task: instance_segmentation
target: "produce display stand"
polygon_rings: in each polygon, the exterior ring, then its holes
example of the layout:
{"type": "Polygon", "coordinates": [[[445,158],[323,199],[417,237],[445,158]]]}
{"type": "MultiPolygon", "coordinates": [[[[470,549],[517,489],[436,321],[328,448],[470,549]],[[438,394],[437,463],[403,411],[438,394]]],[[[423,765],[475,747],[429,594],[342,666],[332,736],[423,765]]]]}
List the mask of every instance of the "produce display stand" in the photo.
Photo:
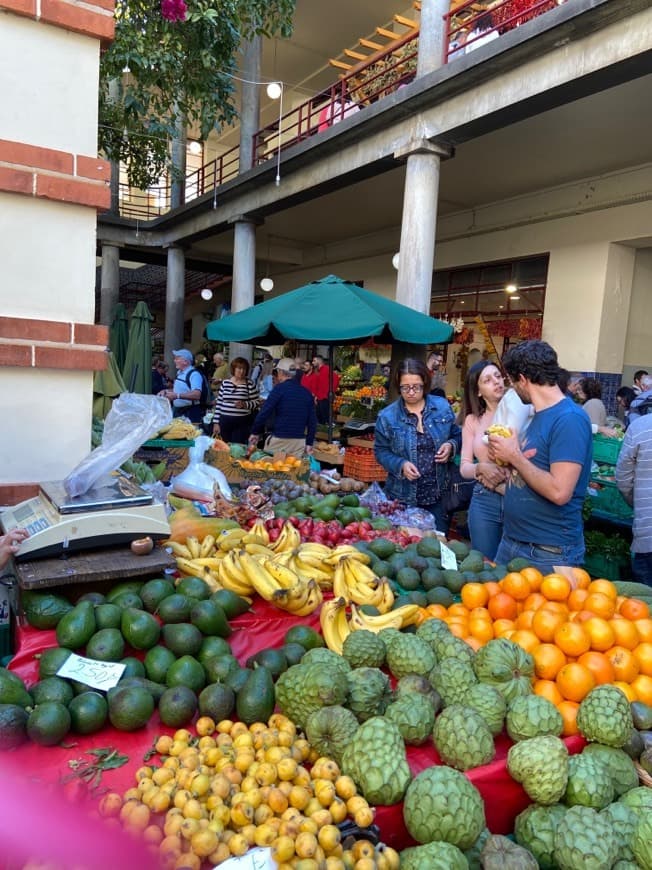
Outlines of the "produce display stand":
{"type": "Polygon", "coordinates": [[[167,467],[162,479],[166,484],[174,476],[181,473],[187,466],[189,457],[188,450],[194,446],[194,440],[180,440],[150,439],[142,444],[140,448],[134,453],[134,459],[149,464],[156,464],[162,461],[166,462],[167,467]]]}

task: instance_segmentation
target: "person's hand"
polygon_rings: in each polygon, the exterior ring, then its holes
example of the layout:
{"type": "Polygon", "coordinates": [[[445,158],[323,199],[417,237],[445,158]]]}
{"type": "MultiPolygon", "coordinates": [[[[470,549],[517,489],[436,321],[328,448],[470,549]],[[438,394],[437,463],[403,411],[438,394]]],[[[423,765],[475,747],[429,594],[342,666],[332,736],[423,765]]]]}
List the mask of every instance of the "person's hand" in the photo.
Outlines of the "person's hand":
{"type": "Polygon", "coordinates": [[[476,479],[486,488],[492,490],[504,483],[509,475],[508,470],[504,467],[500,467],[491,462],[479,462],[476,467],[476,479]]]}
{"type": "Polygon", "coordinates": [[[404,477],[409,480],[417,480],[421,475],[418,469],[412,462],[407,461],[403,463],[401,471],[403,476],[404,477]]]}
{"type": "Polygon", "coordinates": [[[20,544],[29,537],[29,532],[25,529],[21,528],[17,528],[12,530],[4,536],[0,536],[0,569],[4,568],[8,562],[10,558],[18,553],[20,548],[20,544]]]}
{"type": "Polygon", "coordinates": [[[613,438],[618,438],[620,433],[617,429],[605,426],[598,426],[598,433],[604,437],[613,438]]]}
{"type": "Polygon", "coordinates": [[[444,442],[437,451],[435,455],[435,463],[447,463],[452,456],[453,448],[451,442],[444,442]]]}
{"type": "Polygon", "coordinates": [[[312,445],[306,445],[305,451],[307,455],[312,455],[314,451],[314,449],[312,445]]]}

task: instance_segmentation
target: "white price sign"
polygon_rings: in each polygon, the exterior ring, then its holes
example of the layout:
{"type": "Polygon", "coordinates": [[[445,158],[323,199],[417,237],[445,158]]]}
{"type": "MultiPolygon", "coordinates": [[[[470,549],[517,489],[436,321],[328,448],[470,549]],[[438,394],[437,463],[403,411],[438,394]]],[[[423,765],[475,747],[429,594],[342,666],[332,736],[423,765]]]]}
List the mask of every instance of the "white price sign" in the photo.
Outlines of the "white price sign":
{"type": "Polygon", "coordinates": [[[442,568],[447,569],[457,570],[457,560],[453,551],[443,543],[441,543],[440,548],[441,551],[440,556],[442,568]]]}
{"type": "Polygon", "coordinates": [[[123,675],[126,665],[119,663],[93,660],[72,653],[57,672],[58,676],[78,681],[97,689],[108,690],[117,684],[123,675]]]}
{"type": "Polygon", "coordinates": [[[271,849],[264,847],[258,847],[249,851],[244,855],[231,858],[223,862],[219,866],[220,870],[277,870],[278,866],[275,860],[272,858],[271,849]]]}

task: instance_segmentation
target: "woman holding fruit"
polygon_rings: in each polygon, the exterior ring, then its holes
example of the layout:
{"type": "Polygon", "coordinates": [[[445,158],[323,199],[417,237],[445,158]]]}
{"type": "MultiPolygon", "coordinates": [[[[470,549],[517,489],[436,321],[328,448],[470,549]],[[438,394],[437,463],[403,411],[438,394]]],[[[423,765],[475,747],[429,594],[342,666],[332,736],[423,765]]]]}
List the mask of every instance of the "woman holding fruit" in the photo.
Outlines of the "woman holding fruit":
{"type": "Polygon", "coordinates": [[[460,448],[461,432],[448,402],[445,398],[429,394],[431,375],[424,362],[414,359],[406,359],[396,368],[395,381],[400,395],[399,399],[380,411],[376,422],[374,448],[376,459],[389,473],[384,489],[388,497],[430,511],[434,516],[437,530],[446,534],[449,528],[450,518],[442,503],[442,496],[448,481],[447,465],[460,448]]]}
{"type": "Polygon", "coordinates": [[[465,382],[462,413],[463,419],[460,473],[463,478],[476,480],[468,516],[468,523],[472,547],[493,561],[503,533],[503,497],[505,486],[505,471],[489,459],[488,446],[483,439],[486,430],[491,426],[497,406],[505,392],[504,379],[498,367],[489,360],[483,360],[470,367],[465,382]]]}

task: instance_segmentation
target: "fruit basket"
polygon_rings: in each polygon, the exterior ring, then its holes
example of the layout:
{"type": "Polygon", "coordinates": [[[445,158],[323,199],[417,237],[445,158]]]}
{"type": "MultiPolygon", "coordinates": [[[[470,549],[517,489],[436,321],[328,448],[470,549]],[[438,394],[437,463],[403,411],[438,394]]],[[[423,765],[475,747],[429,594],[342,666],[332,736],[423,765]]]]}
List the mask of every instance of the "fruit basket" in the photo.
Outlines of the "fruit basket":
{"type": "Polygon", "coordinates": [[[387,477],[387,472],[377,461],[372,449],[357,447],[347,448],[344,455],[344,462],[343,471],[344,475],[365,482],[384,481],[387,477]]]}
{"type": "Polygon", "coordinates": [[[243,470],[234,460],[228,452],[223,450],[219,450],[209,449],[206,453],[206,457],[205,462],[223,472],[227,480],[231,484],[240,484],[244,479],[243,470]]]}

